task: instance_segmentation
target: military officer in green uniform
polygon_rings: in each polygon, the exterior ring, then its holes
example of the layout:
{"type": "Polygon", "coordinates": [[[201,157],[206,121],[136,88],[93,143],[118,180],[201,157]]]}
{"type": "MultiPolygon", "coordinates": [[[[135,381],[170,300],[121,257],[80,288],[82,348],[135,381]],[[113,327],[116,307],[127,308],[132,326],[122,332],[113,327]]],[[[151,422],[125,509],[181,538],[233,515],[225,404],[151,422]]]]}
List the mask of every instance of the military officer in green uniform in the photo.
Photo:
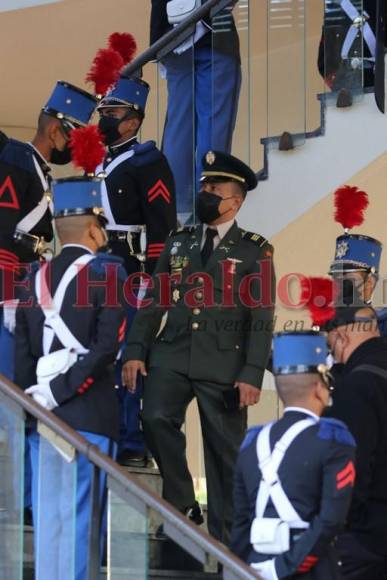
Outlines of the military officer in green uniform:
{"type": "Polygon", "coordinates": [[[135,318],[124,355],[123,380],[130,390],[135,389],[137,374],[141,373],[145,378],[142,422],[146,440],[163,476],[163,497],[197,524],[203,523],[201,510],[195,499],[193,481],[187,465],[185,436],[181,430],[189,403],[196,397],[198,405],[204,442],[204,455],[207,483],[209,532],[216,538],[228,544],[232,520],[232,493],[234,468],[238,451],[246,430],[247,406],[258,403],[264,373],[271,347],[275,293],[275,280],[272,260],[273,248],[263,236],[241,230],[234,219],[245,198],[247,191],[255,189],[258,181],[254,172],[242,162],[229,154],[209,151],[203,161],[202,185],[197,202],[197,214],[203,225],[186,227],[171,233],[154,271],[151,286],[135,318]]]}

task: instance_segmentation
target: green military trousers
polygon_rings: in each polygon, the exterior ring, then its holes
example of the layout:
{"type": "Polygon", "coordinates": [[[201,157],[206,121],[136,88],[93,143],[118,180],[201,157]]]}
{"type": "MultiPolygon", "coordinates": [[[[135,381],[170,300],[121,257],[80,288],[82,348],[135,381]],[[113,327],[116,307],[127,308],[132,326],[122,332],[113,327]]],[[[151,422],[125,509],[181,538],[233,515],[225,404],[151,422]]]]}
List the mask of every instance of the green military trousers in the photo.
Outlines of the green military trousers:
{"type": "Polygon", "coordinates": [[[234,385],[197,381],[193,380],[182,374],[170,369],[151,367],[145,381],[142,419],[144,432],[147,443],[159,467],[163,480],[163,497],[182,512],[192,506],[195,501],[193,481],[187,465],[186,452],[186,438],[182,430],[187,408],[192,399],[196,397],[198,405],[204,444],[204,456],[207,485],[208,507],[208,527],[210,534],[223,543],[228,544],[233,515],[232,500],[234,467],[239,449],[247,428],[247,410],[227,410],[224,405],[223,394],[226,390],[232,389],[234,385]]]}

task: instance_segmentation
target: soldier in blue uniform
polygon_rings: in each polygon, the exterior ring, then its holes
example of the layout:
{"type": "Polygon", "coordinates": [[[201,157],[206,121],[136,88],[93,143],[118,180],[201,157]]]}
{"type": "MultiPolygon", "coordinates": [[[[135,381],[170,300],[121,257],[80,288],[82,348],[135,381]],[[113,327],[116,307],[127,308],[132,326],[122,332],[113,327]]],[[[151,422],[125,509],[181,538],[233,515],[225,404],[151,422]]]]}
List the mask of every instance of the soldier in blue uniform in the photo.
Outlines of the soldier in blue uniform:
{"type": "MultiPolygon", "coordinates": [[[[338,282],[340,289],[340,297],[342,301],[342,305],[371,305],[374,291],[378,281],[379,271],[382,249],[382,243],[376,239],[363,235],[345,233],[337,238],[336,243],[335,257],[330,267],[329,274],[338,282]]],[[[380,331],[383,336],[387,336],[387,308],[377,308],[376,313],[378,318],[380,331]]]]}
{"type": "MultiPolygon", "coordinates": [[[[91,95],[67,82],[59,81],[39,116],[37,133],[30,143],[23,143],[14,139],[2,140],[0,144],[0,353],[0,372],[13,381],[14,375],[14,338],[15,310],[14,305],[2,306],[4,300],[8,299],[13,301],[15,297],[12,280],[24,277],[27,273],[24,264],[29,264],[38,259],[43,260],[47,245],[53,239],[50,185],[50,164],[62,165],[72,160],[68,146],[69,132],[72,128],[87,125],[96,107],[96,99],[91,95]]],[[[25,487],[25,507],[31,506],[30,491],[30,472],[27,441],[26,448],[25,487]]],[[[26,512],[27,522],[31,516],[26,512]]]]}
{"type": "Polygon", "coordinates": [[[332,277],[338,281],[341,288],[344,304],[359,303],[368,304],[372,304],[372,298],[378,279],[381,255],[382,251],[382,244],[377,240],[368,236],[358,234],[346,233],[337,238],[334,259],[330,266],[329,273],[332,277]]]}
{"type": "MultiPolygon", "coordinates": [[[[368,205],[368,195],[356,187],[344,186],[335,191],[335,221],[342,225],[345,233],[337,237],[334,258],[330,266],[329,273],[338,284],[339,292],[338,302],[341,306],[358,305],[372,305],[373,295],[378,281],[382,248],[382,243],[374,238],[360,234],[355,234],[350,231],[354,225],[361,225],[364,221],[364,211],[368,205]]],[[[382,308],[376,310],[378,317],[381,334],[387,336],[387,310],[382,308]]]]}
{"type": "MultiPolygon", "coordinates": [[[[54,196],[56,227],[63,251],[50,263],[50,275],[47,274],[48,263],[41,267],[35,263],[28,287],[21,292],[21,302],[31,300],[32,306],[28,308],[18,307],[16,329],[16,383],[42,405],[82,434],[91,443],[107,454],[114,454],[114,443],[118,438],[119,412],[116,394],[114,361],[125,334],[126,316],[122,289],[126,274],[118,257],[97,253],[106,246],[105,219],[101,210],[100,181],[94,178],[71,178],[57,181],[54,185],[54,196]],[[106,304],[106,270],[108,266],[115,269],[114,304],[106,304]],[[80,303],[80,292],[86,283],[86,276],[89,281],[87,289],[88,307],[80,303]],[[55,298],[56,314],[47,306],[47,292],[55,298]]],[[[91,504],[92,466],[84,456],[76,457],[76,483],[75,572],[73,576],[71,538],[71,507],[74,501],[72,485],[65,482],[66,470],[56,451],[43,441],[37,431],[33,430],[29,437],[33,472],[33,505],[36,541],[36,568],[38,580],[61,580],[68,578],[87,579],[87,551],[91,504]],[[44,470],[39,467],[39,448],[44,449],[44,470]]],[[[101,480],[101,503],[104,486],[101,480]]]]}
{"type": "MultiPolygon", "coordinates": [[[[202,158],[209,149],[231,153],[233,132],[235,128],[241,84],[241,63],[239,38],[232,11],[239,0],[232,0],[215,16],[206,18],[197,24],[193,37],[165,56],[161,62],[165,70],[168,89],[168,104],[163,139],[163,149],[171,165],[176,182],[179,218],[184,223],[191,219],[202,168],[202,158]]],[[[150,35],[150,43],[154,43],[173,28],[173,24],[169,22],[168,11],[173,5],[166,0],[152,0],[150,35]]]]}
{"type": "Polygon", "coordinates": [[[340,421],[319,418],[330,401],[331,388],[325,360],[327,353],[326,336],[322,333],[311,331],[294,333],[279,333],[274,337],[273,358],[273,372],[276,378],[276,388],[285,408],[284,416],[276,422],[250,429],[242,446],[237,463],[234,494],[234,521],[231,547],[235,554],[248,563],[266,580],[289,578],[332,580],[340,578],[338,561],[332,543],[336,535],[343,529],[350,503],[355,476],[354,462],[355,443],[346,426],[340,421]]]}
{"type": "Polygon", "coordinates": [[[8,317],[2,306],[4,300],[15,298],[12,289],[12,277],[25,276],[24,264],[38,260],[53,237],[50,203],[50,163],[60,165],[68,163],[72,160],[68,146],[69,132],[75,126],[82,126],[88,123],[96,107],[96,99],[91,95],[65,82],[59,81],[39,117],[37,133],[30,143],[24,143],[12,139],[4,140],[0,146],[0,348],[2,355],[0,361],[0,372],[13,380],[13,357],[12,314],[8,317]]]}
{"type": "MultiPolygon", "coordinates": [[[[128,275],[145,271],[151,275],[164,246],[167,236],[176,224],[175,188],[173,176],[166,158],[157,148],[153,141],[139,143],[137,138],[144,116],[149,87],[145,82],[139,79],[121,78],[113,89],[104,97],[98,108],[100,115],[99,126],[108,149],[103,165],[99,169],[106,174],[102,187],[102,201],[108,224],[109,245],[113,253],[122,258],[128,275]]],[[[121,405],[121,429],[118,462],[128,465],[146,465],[144,442],[139,419],[141,399],[141,388],[134,394],[129,393],[124,387],[118,391],[121,405]]],[[[136,308],[132,308],[129,317],[129,327],[136,308]]]]}

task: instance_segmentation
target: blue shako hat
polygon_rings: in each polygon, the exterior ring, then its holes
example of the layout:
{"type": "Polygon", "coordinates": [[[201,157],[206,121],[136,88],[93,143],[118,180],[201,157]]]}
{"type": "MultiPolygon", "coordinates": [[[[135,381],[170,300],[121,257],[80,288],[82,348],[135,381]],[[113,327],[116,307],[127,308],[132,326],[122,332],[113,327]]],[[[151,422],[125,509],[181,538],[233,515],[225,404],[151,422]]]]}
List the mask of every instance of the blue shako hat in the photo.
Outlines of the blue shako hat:
{"type": "Polygon", "coordinates": [[[362,235],[352,234],[343,234],[337,238],[336,243],[335,257],[330,267],[330,274],[360,271],[364,271],[373,273],[377,273],[379,270],[383,244],[374,238],[362,235]]]}
{"type": "Polygon", "coordinates": [[[65,81],[58,81],[54,90],[42,111],[47,114],[55,117],[61,120],[65,125],[67,124],[69,129],[76,127],[85,126],[89,123],[98,103],[97,99],[92,95],[85,91],[65,81]]]}
{"type": "Polygon", "coordinates": [[[54,217],[57,218],[71,216],[94,215],[105,223],[108,222],[103,212],[101,192],[102,179],[97,177],[71,177],[69,178],[59,179],[53,182],[54,217]]]}
{"type": "Polygon", "coordinates": [[[350,272],[362,271],[370,273],[377,273],[379,270],[382,248],[382,244],[376,239],[360,234],[353,234],[348,232],[354,227],[364,224],[364,213],[369,205],[369,201],[368,194],[355,186],[344,185],[336,190],[334,194],[334,200],[335,212],[334,217],[336,222],[340,224],[344,229],[344,234],[339,236],[336,240],[335,255],[334,259],[330,267],[329,273],[330,275],[350,272]]]}
{"type": "Polygon", "coordinates": [[[275,333],[273,340],[273,375],[280,375],[312,373],[324,373],[326,370],[326,360],[328,352],[327,342],[325,334],[321,332],[310,330],[312,331],[290,332],[275,333]]]}
{"type": "Polygon", "coordinates": [[[134,77],[132,78],[120,77],[116,84],[106,95],[101,101],[98,107],[98,109],[110,107],[128,107],[144,115],[148,96],[149,95],[150,87],[146,82],[141,79],[134,77]]]}

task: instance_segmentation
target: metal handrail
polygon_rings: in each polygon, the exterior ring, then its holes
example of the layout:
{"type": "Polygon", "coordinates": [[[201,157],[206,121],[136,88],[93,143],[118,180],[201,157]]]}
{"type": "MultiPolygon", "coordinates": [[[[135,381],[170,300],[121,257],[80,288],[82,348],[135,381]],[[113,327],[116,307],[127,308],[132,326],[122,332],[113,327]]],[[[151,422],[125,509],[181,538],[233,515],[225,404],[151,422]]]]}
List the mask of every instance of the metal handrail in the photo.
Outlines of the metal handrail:
{"type": "Polygon", "coordinates": [[[179,532],[173,535],[173,540],[178,543],[184,549],[184,537],[207,554],[213,557],[223,566],[224,578],[235,578],[239,580],[249,580],[260,577],[252,569],[236,557],[223,545],[190,521],[164,500],[158,496],[147,486],[136,479],[114,461],[85,439],[62,420],[38,404],[30,397],[24,394],[23,390],[0,374],[0,393],[51,430],[74,448],[78,452],[87,457],[91,463],[102,470],[122,487],[139,502],[156,512],[169,527],[179,532]]]}
{"type": "Polygon", "coordinates": [[[185,40],[193,33],[195,25],[201,20],[209,16],[213,17],[231,3],[230,0],[208,0],[180,23],[164,35],[134,60],[123,68],[121,72],[122,76],[128,77],[135,76],[141,71],[143,66],[152,61],[157,61],[170,52],[185,40]]]}

